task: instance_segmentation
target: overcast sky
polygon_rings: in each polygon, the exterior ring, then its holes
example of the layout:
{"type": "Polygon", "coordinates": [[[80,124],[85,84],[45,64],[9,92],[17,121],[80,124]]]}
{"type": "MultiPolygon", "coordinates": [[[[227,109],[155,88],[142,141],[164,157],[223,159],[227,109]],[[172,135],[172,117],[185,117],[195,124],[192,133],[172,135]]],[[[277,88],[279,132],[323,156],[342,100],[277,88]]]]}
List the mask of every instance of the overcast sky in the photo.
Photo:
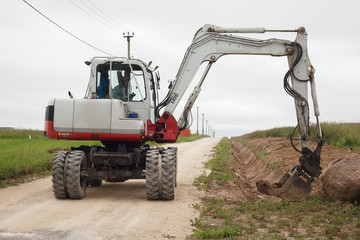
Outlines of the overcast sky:
{"type": "MultiPolygon", "coordinates": [[[[308,34],[309,57],[316,70],[315,76],[321,116],[320,121],[360,122],[360,78],[359,74],[360,62],[359,1],[309,0],[295,1],[283,0],[265,1],[253,0],[249,1],[235,0],[230,1],[194,0],[173,1],[165,0],[157,1],[81,0],[26,0],[32,5],[63,28],[90,44],[108,53],[119,56],[127,56],[127,46],[122,32],[135,32],[134,45],[131,55],[159,66],[161,77],[161,97],[167,93],[168,80],[174,79],[185,52],[197,30],[205,24],[212,24],[223,27],[264,27],[268,29],[295,29],[304,25],[308,34]],[[93,12],[83,4],[93,7],[93,12]]],[[[89,76],[89,67],[83,63],[95,56],[104,56],[104,54],[88,46],[57,27],[31,8],[21,0],[2,0],[0,10],[0,84],[0,127],[43,129],[45,108],[51,98],[68,98],[67,91],[70,90],[77,99],[84,96],[89,76]]],[[[216,132],[216,136],[236,136],[256,130],[285,126],[296,126],[296,119],[293,100],[283,89],[283,79],[288,67],[286,57],[255,56],[237,56],[223,56],[214,64],[203,86],[202,91],[195,105],[216,132]]],[[[294,41],[296,33],[253,34],[251,37],[260,39],[277,38],[294,41]]],[[[192,131],[196,133],[196,107],[194,107],[192,131]]],[[[178,108],[180,111],[188,96],[187,92],[178,108]]],[[[311,121],[315,122],[311,105],[311,121]]],[[[193,85],[197,83],[198,79],[194,79],[193,85]]]]}

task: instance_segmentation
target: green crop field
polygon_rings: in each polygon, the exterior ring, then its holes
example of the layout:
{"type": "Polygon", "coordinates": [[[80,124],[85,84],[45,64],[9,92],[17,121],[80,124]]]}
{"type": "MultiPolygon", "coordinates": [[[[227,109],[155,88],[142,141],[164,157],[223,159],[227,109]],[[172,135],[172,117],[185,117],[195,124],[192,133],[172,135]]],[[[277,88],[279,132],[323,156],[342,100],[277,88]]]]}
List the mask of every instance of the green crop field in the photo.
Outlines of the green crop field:
{"type": "MultiPolygon", "coordinates": [[[[342,123],[326,122],[321,124],[322,132],[324,138],[328,144],[335,146],[339,146],[356,149],[356,150],[360,150],[360,123],[342,123]]],[[[275,128],[267,130],[258,131],[248,134],[249,136],[256,137],[288,137],[292,132],[294,128],[292,127],[281,127],[279,128],[275,128]]],[[[317,129],[315,125],[311,125],[310,130],[311,136],[317,137],[317,129]]],[[[294,136],[298,136],[298,131],[294,132],[294,136]]]]}
{"type": "Polygon", "coordinates": [[[53,140],[45,138],[42,131],[34,130],[23,130],[14,129],[10,130],[0,130],[0,186],[4,186],[10,183],[17,183],[23,181],[31,175],[49,173],[52,167],[52,160],[55,152],[50,152],[48,151],[58,147],[65,148],[71,148],[71,146],[90,145],[99,144],[98,142],[86,141],[77,141],[53,140]],[[28,139],[30,135],[32,139],[28,139]]]}

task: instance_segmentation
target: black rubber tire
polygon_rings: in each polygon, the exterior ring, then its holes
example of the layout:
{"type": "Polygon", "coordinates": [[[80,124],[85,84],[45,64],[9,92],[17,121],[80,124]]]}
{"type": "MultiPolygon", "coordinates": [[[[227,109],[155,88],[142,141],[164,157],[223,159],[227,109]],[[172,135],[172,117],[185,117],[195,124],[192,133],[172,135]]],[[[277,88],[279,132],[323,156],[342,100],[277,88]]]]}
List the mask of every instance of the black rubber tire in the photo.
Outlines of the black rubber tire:
{"type": "Polygon", "coordinates": [[[69,153],[70,152],[64,151],[58,151],[55,155],[54,160],[53,158],[52,177],[52,182],[53,182],[52,186],[54,194],[54,196],[58,199],[67,199],[68,197],[67,191],[64,183],[64,169],[65,161],[69,153]]]}
{"type": "Polygon", "coordinates": [[[175,196],[175,192],[176,170],[176,153],[177,152],[170,148],[165,150],[164,150],[162,155],[161,174],[161,191],[160,193],[161,199],[166,200],[173,200],[175,196]]]}
{"type": "Polygon", "coordinates": [[[67,160],[65,173],[66,179],[66,186],[68,194],[69,197],[73,199],[81,199],[85,197],[86,192],[86,188],[88,184],[87,178],[81,176],[81,168],[85,166],[86,162],[86,156],[84,152],[79,150],[75,150],[70,152],[67,160]]]}
{"type": "Polygon", "coordinates": [[[159,184],[159,151],[156,149],[151,149],[147,151],[146,156],[146,195],[148,200],[156,200],[160,199],[159,184]]]}
{"type": "Polygon", "coordinates": [[[177,175],[178,169],[177,154],[178,148],[176,147],[170,147],[167,149],[170,149],[174,151],[175,157],[175,187],[177,187],[177,175]]]}
{"type": "Polygon", "coordinates": [[[98,187],[102,185],[102,180],[100,179],[94,179],[90,181],[89,180],[89,185],[93,187],[98,187]]]}

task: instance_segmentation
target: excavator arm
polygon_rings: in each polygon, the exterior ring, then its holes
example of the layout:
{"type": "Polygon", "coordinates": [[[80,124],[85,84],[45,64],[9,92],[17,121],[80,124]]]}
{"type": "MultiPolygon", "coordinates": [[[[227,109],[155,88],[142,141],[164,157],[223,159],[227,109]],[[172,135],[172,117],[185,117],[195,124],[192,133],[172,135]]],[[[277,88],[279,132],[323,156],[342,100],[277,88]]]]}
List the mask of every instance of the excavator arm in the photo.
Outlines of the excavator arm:
{"type": "Polygon", "coordinates": [[[301,164],[290,169],[278,183],[272,184],[264,181],[257,183],[259,192],[295,200],[307,196],[311,189],[312,181],[321,174],[320,159],[321,148],[324,142],[321,137],[321,129],[319,121],[319,110],[316,92],[314,75],[315,71],[309,59],[307,51],[307,34],[304,27],[293,30],[267,30],[263,28],[222,28],[211,25],[206,25],[197,31],[191,44],[187,50],[175,79],[166,97],[157,107],[157,115],[159,119],[156,124],[148,123],[148,128],[157,142],[175,142],[180,130],[188,127],[188,115],[201,90],[202,85],[212,65],[222,56],[231,54],[254,55],[287,56],[289,65],[289,69],[284,78],[284,89],[294,100],[300,137],[301,149],[297,149],[291,140],[293,147],[302,155],[299,160],[301,164]],[[190,95],[182,113],[178,121],[173,117],[173,113],[198,70],[200,66],[204,61],[208,64],[199,82],[190,95]],[[265,40],[246,38],[235,35],[229,35],[229,33],[264,33],[267,32],[296,32],[297,36],[294,41],[273,38],[265,40]],[[309,114],[308,91],[310,87],[314,111],[317,121],[319,138],[310,138],[309,133],[309,114]],[[309,146],[310,141],[317,141],[317,148],[312,151],[309,146]],[[159,110],[166,107],[161,117],[159,110]]]}

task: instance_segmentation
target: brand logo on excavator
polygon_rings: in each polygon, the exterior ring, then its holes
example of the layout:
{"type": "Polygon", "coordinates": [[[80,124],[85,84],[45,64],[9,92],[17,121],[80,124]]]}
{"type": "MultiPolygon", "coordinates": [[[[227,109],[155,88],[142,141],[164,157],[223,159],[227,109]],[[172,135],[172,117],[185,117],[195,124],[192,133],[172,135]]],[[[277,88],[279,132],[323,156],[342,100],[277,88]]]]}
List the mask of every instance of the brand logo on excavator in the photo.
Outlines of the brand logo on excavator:
{"type": "Polygon", "coordinates": [[[171,101],[171,103],[175,103],[176,99],[177,101],[178,96],[178,95],[179,94],[175,93],[171,101]]]}

